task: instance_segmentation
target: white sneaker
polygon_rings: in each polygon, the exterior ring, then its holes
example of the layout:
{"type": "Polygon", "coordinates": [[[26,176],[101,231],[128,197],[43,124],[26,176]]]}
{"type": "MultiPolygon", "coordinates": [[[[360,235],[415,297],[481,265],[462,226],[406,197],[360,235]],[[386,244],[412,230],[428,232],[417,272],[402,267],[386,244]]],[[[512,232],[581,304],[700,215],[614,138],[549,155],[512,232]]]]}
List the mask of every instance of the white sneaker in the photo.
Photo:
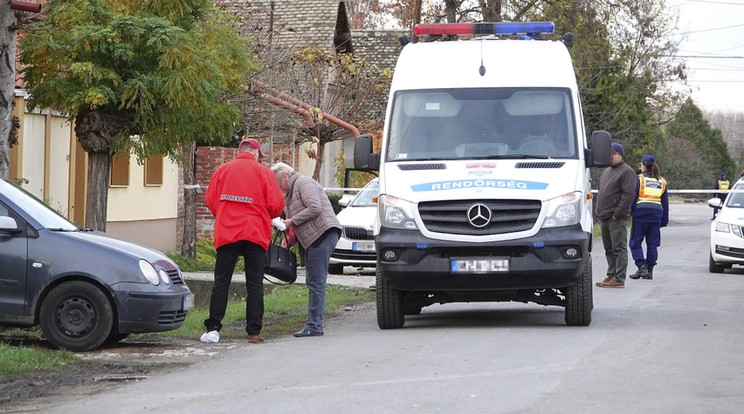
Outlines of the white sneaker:
{"type": "Polygon", "coordinates": [[[220,338],[219,332],[217,331],[210,331],[205,333],[201,336],[200,341],[206,343],[218,343],[220,338]]]}

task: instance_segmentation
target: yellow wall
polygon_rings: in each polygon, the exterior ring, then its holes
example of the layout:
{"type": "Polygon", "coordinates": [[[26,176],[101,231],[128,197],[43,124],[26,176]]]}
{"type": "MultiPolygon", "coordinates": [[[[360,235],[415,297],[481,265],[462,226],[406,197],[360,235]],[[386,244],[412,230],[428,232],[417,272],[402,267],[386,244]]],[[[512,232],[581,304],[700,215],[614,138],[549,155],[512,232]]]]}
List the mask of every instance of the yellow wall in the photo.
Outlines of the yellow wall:
{"type": "Polygon", "coordinates": [[[178,166],[171,159],[163,158],[163,186],[144,186],[144,165],[137,164],[136,156],[132,155],[130,159],[129,178],[129,185],[124,187],[109,187],[107,222],[166,219],[177,217],[178,181],[178,166]]]}
{"type": "Polygon", "coordinates": [[[43,199],[44,191],[44,158],[45,116],[40,114],[26,114],[23,120],[23,126],[24,132],[23,137],[24,141],[23,146],[21,178],[28,181],[23,184],[24,189],[40,199],[43,199]]]}

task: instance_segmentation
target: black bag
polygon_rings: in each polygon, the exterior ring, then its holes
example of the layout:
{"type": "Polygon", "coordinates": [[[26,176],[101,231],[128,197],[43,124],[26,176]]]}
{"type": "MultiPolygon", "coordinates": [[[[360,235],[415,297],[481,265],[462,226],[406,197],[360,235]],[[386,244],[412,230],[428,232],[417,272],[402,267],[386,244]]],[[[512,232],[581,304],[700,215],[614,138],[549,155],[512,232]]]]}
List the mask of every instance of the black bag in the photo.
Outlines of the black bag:
{"type": "MultiPolygon", "coordinates": [[[[287,248],[280,245],[276,244],[279,232],[269,246],[269,248],[266,253],[264,273],[274,277],[287,284],[295,282],[297,275],[297,262],[296,255],[287,248]]],[[[281,232],[286,241],[287,235],[283,232],[281,232]]],[[[266,278],[269,282],[276,283],[273,280],[266,278]]]]}

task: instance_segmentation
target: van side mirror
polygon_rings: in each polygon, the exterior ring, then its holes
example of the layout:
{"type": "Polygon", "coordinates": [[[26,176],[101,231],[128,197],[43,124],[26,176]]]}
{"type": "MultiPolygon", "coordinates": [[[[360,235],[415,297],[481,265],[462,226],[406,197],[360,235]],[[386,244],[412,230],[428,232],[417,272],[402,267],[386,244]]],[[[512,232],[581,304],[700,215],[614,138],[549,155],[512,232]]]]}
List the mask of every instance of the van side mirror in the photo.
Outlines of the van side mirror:
{"type": "Polygon", "coordinates": [[[379,171],[380,157],[379,153],[372,153],[373,148],[372,135],[364,134],[359,136],[355,139],[354,152],[354,168],[358,170],[367,171],[379,171]]]}
{"type": "Polygon", "coordinates": [[[612,139],[609,132],[602,130],[598,130],[593,132],[592,131],[591,142],[591,150],[588,150],[586,161],[587,167],[597,167],[601,168],[611,166],[611,149],[612,139]]]}
{"type": "Polygon", "coordinates": [[[0,232],[4,232],[14,234],[12,233],[17,233],[21,231],[15,219],[11,217],[7,216],[0,216],[0,232]]]}

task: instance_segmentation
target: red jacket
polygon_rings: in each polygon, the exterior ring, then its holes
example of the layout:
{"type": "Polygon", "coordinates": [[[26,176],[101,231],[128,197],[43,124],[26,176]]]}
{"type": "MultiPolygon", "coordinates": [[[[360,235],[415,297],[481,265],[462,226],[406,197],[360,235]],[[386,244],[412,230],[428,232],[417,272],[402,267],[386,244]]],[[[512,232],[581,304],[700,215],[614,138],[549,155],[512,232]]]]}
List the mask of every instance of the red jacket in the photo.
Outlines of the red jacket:
{"type": "Polygon", "coordinates": [[[206,205],[215,216],[214,235],[215,248],[238,241],[245,240],[261,246],[266,250],[271,241],[271,219],[280,216],[284,208],[284,197],[277,183],[274,173],[267,167],[257,162],[252,153],[242,152],[237,155],[236,159],[220,166],[211,177],[206,194],[206,205]]]}

